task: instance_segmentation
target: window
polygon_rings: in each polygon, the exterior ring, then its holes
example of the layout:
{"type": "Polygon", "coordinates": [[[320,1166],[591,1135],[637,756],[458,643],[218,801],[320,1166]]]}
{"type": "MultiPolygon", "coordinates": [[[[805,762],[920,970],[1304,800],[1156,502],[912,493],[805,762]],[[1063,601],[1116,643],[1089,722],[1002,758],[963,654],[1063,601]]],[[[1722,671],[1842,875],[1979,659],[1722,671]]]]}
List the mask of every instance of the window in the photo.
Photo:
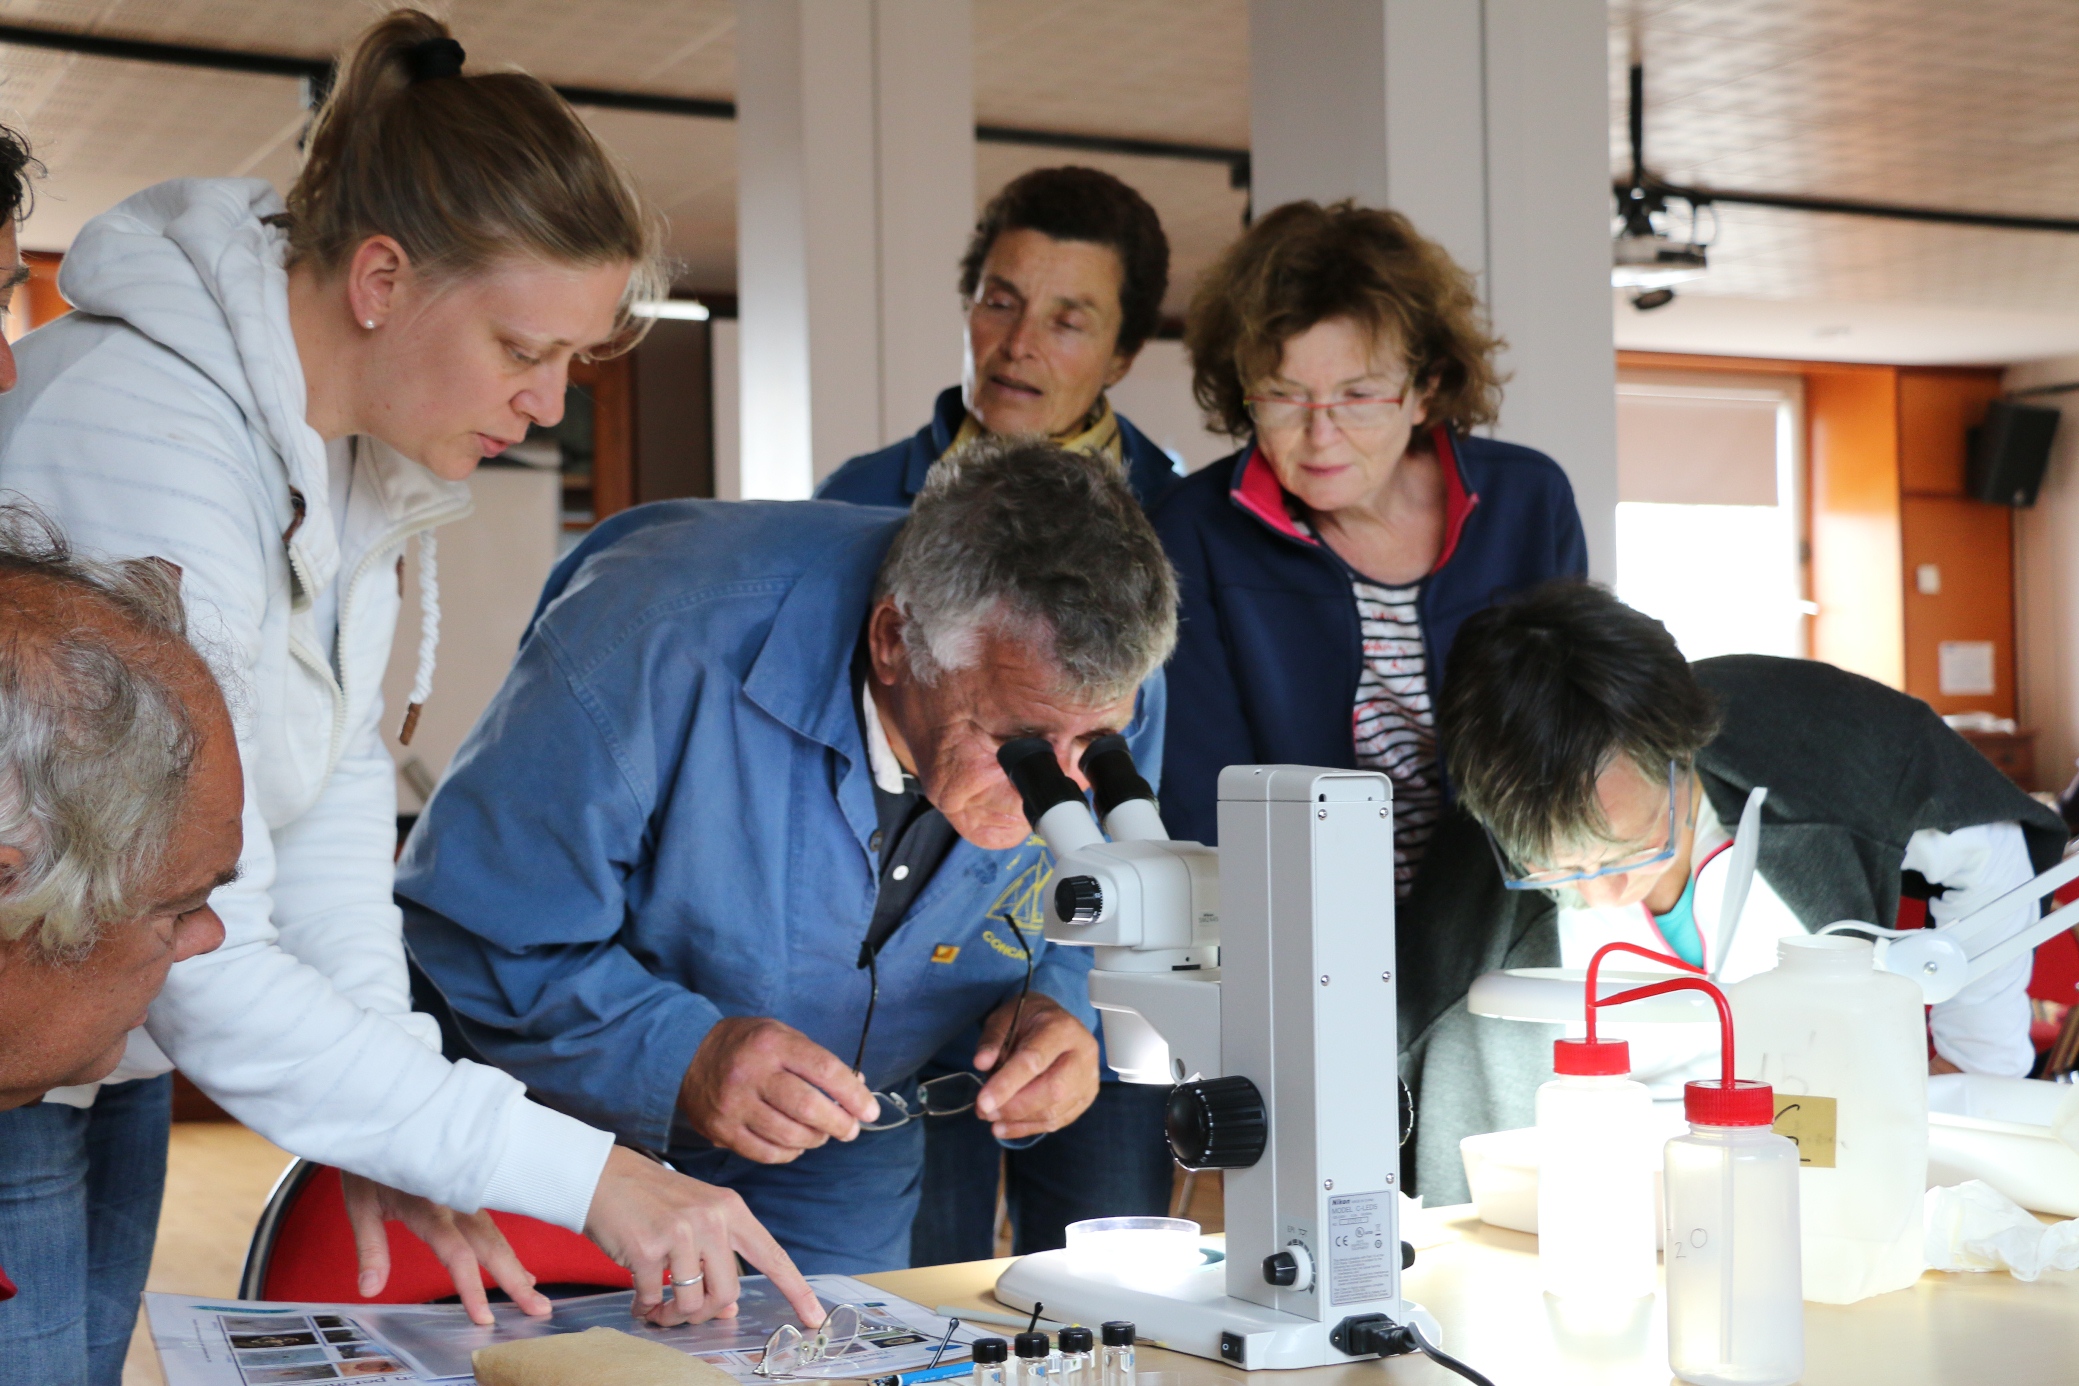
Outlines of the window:
{"type": "Polygon", "coordinates": [[[1619,502],[1617,509],[1617,595],[1629,604],[1662,620],[1691,660],[1734,652],[1802,657],[1807,653],[1806,603],[1800,555],[1801,383],[1794,378],[1706,377],[1684,373],[1626,370],[1618,383],[1619,502]]]}

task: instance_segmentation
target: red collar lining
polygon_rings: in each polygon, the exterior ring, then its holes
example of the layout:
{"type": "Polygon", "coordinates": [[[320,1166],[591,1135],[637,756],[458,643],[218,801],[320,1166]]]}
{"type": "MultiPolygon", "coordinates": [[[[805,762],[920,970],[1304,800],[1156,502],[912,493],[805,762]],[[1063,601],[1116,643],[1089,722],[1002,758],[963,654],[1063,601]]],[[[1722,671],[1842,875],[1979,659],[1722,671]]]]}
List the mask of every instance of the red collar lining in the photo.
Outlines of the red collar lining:
{"type": "MultiPolygon", "coordinates": [[[[1321,542],[1301,530],[1291,517],[1286,504],[1287,495],[1259,446],[1253,445],[1231,488],[1231,500],[1281,535],[1318,548],[1321,542]]],[[[1440,425],[1433,428],[1430,439],[1443,468],[1446,491],[1445,539],[1432,572],[1440,570],[1452,558],[1468,519],[1479,502],[1479,495],[1471,491],[1464,478],[1461,461],[1447,429],[1440,425]]]]}
{"type": "MultiPolygon", "coordinates": [[[[1658,919],[1645,902],[1641,901],[1640,906],[1655,937],[1668,954],[1680,957],[1660,929],[1658,919]]],[[[1691,872],[1692,882],[1688,889],[1693,892],[1700,879],[1702,871],[1717,857],[1735,844],[1729,840],[1715,847],[1691,872]]],[[[1699,965],[1708,968],[1708,943],[1699,924],[1695,924],[1694,900],[1692,897],[1691,918],[1696,930],[1699,946],[1704,961],[1699,965]]]]}

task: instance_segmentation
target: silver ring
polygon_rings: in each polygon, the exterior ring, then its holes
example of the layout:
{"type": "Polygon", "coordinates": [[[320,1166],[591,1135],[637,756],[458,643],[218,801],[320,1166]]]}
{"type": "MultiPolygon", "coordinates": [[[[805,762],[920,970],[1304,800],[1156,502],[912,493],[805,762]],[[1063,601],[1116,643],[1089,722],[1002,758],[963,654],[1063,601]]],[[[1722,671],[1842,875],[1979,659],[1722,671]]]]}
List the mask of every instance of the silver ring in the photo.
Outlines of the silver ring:
{"type": "Polygon", "coordinates": [[[704,1280],[704,1272],[685,1280],[674,1279],[669,1283],[676,1288],[690,1288],[700,1285],[704,1280]]]}

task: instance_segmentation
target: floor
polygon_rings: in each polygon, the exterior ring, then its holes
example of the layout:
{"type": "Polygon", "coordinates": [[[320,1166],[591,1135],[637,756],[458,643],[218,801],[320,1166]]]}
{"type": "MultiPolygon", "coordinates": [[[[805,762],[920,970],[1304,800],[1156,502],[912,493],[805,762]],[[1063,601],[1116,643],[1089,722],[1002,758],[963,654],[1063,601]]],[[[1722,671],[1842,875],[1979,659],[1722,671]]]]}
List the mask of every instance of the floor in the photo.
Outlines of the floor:
{"type": "MultiPolygon", "coordinates": [[[[240,1125],[227,1122],[177,1122],[173,1125],[166,1192],[148,1286],[150,1290],[217,1296],[233,1295],[254,1225],[272,1187],[291,1160],[286,1153],[240,1125]]],[[[164,1386],[158,1361],[141,1313],[124,1371],[124,1386],[164,1386]]]]}

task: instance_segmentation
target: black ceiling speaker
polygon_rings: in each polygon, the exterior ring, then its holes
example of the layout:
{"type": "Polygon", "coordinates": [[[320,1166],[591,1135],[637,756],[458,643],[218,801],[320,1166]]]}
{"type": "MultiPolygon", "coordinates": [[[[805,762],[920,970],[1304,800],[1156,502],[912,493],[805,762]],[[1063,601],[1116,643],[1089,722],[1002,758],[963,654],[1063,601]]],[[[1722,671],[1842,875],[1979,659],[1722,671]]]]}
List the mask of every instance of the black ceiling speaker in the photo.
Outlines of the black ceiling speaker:
{"type": "Polygon", "coordinates": [[[1983,424],[1968,431],[1968,490],[1974,498],[1989,503],[2027,508],[2035,503],[2060,417],[2058,409],[1996,400],[1989,405],[1983,424]]]}

